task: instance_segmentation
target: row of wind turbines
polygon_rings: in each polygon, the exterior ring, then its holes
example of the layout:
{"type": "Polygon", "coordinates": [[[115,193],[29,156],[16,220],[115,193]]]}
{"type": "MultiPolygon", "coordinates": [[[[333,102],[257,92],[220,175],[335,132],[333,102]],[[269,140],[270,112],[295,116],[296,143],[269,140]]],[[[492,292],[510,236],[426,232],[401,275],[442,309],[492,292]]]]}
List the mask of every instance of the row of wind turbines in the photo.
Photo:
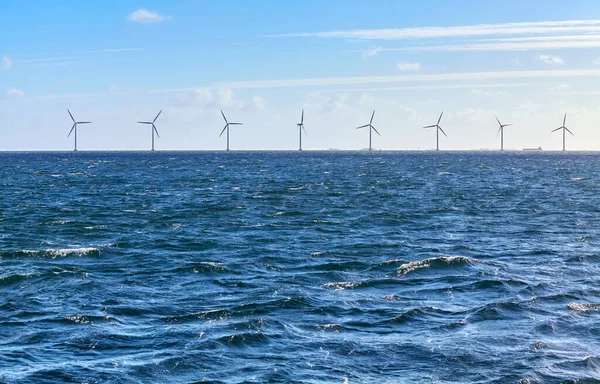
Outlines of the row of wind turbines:
{"type": "MultiPolygon", "coordinates": [[[[155,124],[162,112],[161,110],[152,121],[138,121],[137,124],[151,125],[151,134],[152,142],[151,151],[155,151],[155,133],[158,138],[161,138],[155,124]]],[[[230,151],[230,126],[235,125],[244,125],[240,122],[229,122],[226,117],[221,109],[221,114],[226,124],[219,135],[220,138],[226,132],[227,143],[226,150],[230,151]]],[[[67,110],[73,122],[73,125],[67,136],[67,139],[74,132],[74,151],[77,151],[77,128],[78,124],[89,124],[92,122],[86,121],[76,121],[68,108],[67,110]]],[[[373,125],[374,116],[376,111],[374,110],[371,116],[369,123],[355,128],[358,129],[369,128],[369,150],[372,150],[372,132],[374,131],[377,135],[382,136],[373,125]]],[[[423,127],[425,129],[436,128],[436,151],[439,151],[439,134],[440,132],[447,137],[447,135],[440,125],[443,115],[442,111],[436,124],[423,127]]],[[[563,135],[562,140],[562,150],[565,151],[566,131],[575,136],[566,126],[566,120],[567,114],[565,113],[562,126],[551,131],[554,132],[561,130],[563,135]]],[[[299,131],[299,151],[302,151],[302,133],[308,135],[304,126],[304,110],[302,110],[300,123],[296,124],[299,131]]],[[[499,125],[496,138],[500,135],[501,139],[501,146],[499,150],[504,151],[504,128],[514,124],[502,124],[496,115],[495,118],[499,125]]]]}

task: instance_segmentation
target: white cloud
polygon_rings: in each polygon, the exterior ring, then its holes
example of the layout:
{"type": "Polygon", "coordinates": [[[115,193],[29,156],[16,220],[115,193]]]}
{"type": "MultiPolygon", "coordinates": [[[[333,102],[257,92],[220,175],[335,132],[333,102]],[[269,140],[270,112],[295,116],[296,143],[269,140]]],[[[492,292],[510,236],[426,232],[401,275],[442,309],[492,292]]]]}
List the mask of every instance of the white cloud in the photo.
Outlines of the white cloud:
{"type": "Polygon", "coordinates": [[[128,20],[133,22],[142,23],[156,23],[171,19],[169,17],[163,16],[157,13],[149,11],[145,9],[138,9],[132,13],[128,16],[128,20]]]}
{"type": "Polygon", "coordinates": [[[13,89],[15,88],[8,90],[5,94],[6,98],[16,99],[21,98],[23,98],[25,95],[24,91],[17,89],[13,89]]]}
{"type": "Polygon", "coordinates": [[[472,80],[478,81],[491,80],[522,79],[547,78],[597,77],[600,77],[600,70],[541,70],[537,71],[505,71],[483,72],[446,73],[438,74],[423,74],[388,76],[350,77],[332,78],[283,79],[279,80],[245,81],[222,83],[217,83],[216,86],[232,89],[284,88],[295,87],[318,87],[338,85],[369,84],[407,82],[429,82],[433,81],[472,80]]]}
{"type": "Polygon", "coordinates": [[[484,90],[486,91],[479,89],[471,89],[471,94],[478,97],[493,97],[502,95],[506,95],[506,92],[504,91],[484,90]]]}
{"type": "Polygon", "coordinates": [[[571,90],[572,88],[571,84],[563,83],[549,88],[550,91],[560,91],[571,90]]]}
{"type": "Polygon", "coordinates": [[[396,69],[402,72],[416,72],[420,71],[421,68],[420,63],[418,63],[401,62],[396,65],[396,69]]]}
{"type": "Polygon", "coordinates": [[[255,108],[260,109],[264,109],[266,104],[265,99],[260,96],[256,95],[253,97],[253,101],[255,108]]]}
{"type": "Polygon", "coordinates": [[[560,56],[542,55],[541,54],[537,56],[537,60],[547,64],[564,64],[564,61],[560,56]]]}
{"type": "Polygon", "coordinates": [[[594,66],[595,65],[600,65],[600,58],[596,59],[593,61],[594,66]]]}
{"type": "Polygon", "coordinates": [[[5,56],[3,56],[2,59],[2,68],[5,70],[7,70],[11,68],[13,63],[11,59],[5,56]]]}
{"type": "Polygon", "coordinates": [[[514,65],[520,65],[521,63],[520,59],[516,58],[515,58],[511,60],[511,63],[514,65]]]}
{"type": "Polygon", "coordinates": [[[426,27],[391,29],[358,30],[342,31],[331,31],[311,33],[304,33],[273,35],[267,37],[311,37],[357,39],[380,40],[423,39],[429,38],[483,36],[505,35],[542,34],[561,34],[577,32],[581,33],[600,32],[600,20],[567,20],[565,21],[552,21],[530,22],[495,24],[486,24],[444,27],[426,27]]]}
{"type": "Polygon", "coordinates": [[[369,47],[363,54],[364,57],[374,57],[379,55],[379,53],[384,49],[381,47],[369,47]]]}

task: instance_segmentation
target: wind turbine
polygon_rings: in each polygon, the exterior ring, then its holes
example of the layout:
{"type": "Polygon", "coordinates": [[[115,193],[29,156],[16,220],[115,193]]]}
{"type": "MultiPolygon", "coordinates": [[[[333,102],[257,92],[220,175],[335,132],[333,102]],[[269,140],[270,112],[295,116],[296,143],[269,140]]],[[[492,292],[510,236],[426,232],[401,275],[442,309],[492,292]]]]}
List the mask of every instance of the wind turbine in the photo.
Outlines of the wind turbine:
{"type": "Polygon", "coordinates": [[[375,112],[375,110],[374,110],[371,117],[370,122],[371,123],[361,126],[360,126],[355,129],[369,128],[369,151],[373,150],[372,149],[372,133],[373,129],[379,136],[380,134],[372,124],[375,112]]]}
{"type": "Polygon", "coordinates": [[[566,126],[565,127],[567,114],[565,113],[564,117],[563,124],[562,126],[551,131],[553,132],[557,131],[561,129],[563,130],[563,146],[562,151],[565,151],[565,132],[568,131],[571,135],[575,136],[574,135],[566,126]]]}
{"type": "Polygon", "coordinates": [[[440,131],[447,137],[446,133],[443,130],[440,126],[439,124],[441,120],[443,115],[443,110],[438,120],[437,124],[423,127],[424,128],[436,128],[436,151],[439,151],[439,133],[440,131]]]}
{"type": "Polygon", "coordinates": [[[225,127],[224,127],[219,136],[220,138],[224,132],[227,131],[227,146],[226,150],[228,151],[230,150],[229,145],[229,126],[232,125],[243,125],[243,123],[229,123],[224,114],[222,110],[221,109],[221,113],[226,123],[225,127]]]}
{"type": "Polygon", "coordinates": [[[304,110],[302,110],[301,121],[301,122],[297,124],[297,125],[299,129],[299,151],[302,151],[302,130],[304,130],[304,131],[307,136],[307,133],[304,127],[303,121],[304,115],[304,110]]]}
{"type": "Polygon", "coordinates": [[[499,120],[495,114],[495,117],[499,125],[499,129],[496,136],[497,139],[498,134],[501,134],[501,151],[503,151],[503,133],[504,127],[510,126],[513,124],[505,124],[503,125],[499,120]]]}
{"type": "Polygon", "coordinates": [[[156,133],[157,137],[160,138],[160,136],[156,127],[155,124],[154,124],[162,112],[162,109],[157,115],[153,121],[149,122],[142,122],[138,121],[139,124],[144,124],[151,125],[152,145],[151,151],[154,151],[154,144],[155,140],[154,137],[154,133],[156,133]]]}
{"type": "Polygon", "coordinates": [[[77,151],[77,125],[80,124],[89,124],[92,122],[76,122],[73,116],[69,110],[68,108],[67,110],[74,124],[73,125],[67,137],[68,138],[74,131],[74,151],[77,151]]]}

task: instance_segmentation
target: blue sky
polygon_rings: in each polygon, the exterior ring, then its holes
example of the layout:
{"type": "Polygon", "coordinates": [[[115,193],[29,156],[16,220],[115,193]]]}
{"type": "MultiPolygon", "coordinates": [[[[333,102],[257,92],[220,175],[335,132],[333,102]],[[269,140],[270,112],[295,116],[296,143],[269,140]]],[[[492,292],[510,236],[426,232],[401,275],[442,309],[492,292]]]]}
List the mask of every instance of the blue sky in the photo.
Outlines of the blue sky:
{"type": "Polygon", "coordinates": [[[445,111],[442,126],[449,137],[440,139],[441,149],[498,148],[496,113],[503,123],[514,123],[505,130],[505,148],[518,149],[530,146],[560,149],[561,134],[549,132],[562,124],[563,113],[568,113],[567,126],[576,136],[566,138],[568,149],[600,149],[600,18],[598,1],[416,1],[209,1],[205,0],[157,1],[44,1],[30,2],[3,0],[0,4],[0,150],[57,150],[73,148],[72,138],[65,138],[71,126],[67,108],[80,120],[91,120],[93,124],[79,127],[79,149],[86,150],[148,149],[150,145],[150,130],[135,121],[152,119],[160,109],[165,110],[156,124],[162,137],[156,141],[157,149],[224,149],[225,137],[217,138],[223,125],[220,109],[232,120],[244,122],[244,126],[231,128],[231,149],[294,149],[297,145],[297,122],[304,107],[307,135],[302,142],[306,149],[360,149],[368,145],[368,132],[354,128],[367,123],[373,110],[377,109],[374,124],[382,135],[374,137],[374,147],[384,149],[429,149],[435,146],[435,131],[420,128],[435,123],[440,112],[445,111]]]}

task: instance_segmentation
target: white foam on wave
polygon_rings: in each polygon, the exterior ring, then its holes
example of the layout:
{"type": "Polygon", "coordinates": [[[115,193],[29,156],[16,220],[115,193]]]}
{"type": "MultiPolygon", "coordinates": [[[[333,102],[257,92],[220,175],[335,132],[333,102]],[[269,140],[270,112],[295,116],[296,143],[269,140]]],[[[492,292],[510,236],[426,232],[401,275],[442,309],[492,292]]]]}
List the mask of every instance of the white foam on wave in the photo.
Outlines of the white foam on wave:
{"type": "Polygon", "coordinates": [[[600,310],[600,304],[588,304],[574,303],[574,302],[568,304],[568,308],[575,311],[580,312],[584,312],[591,311],[600,310]]]}
{"type": "Polygon", "coordinates": [[[403,264],[397,269],[397,275],[402,277],[407,275],[407,274],[419,269],[431,267],[435,262],[441,262],[450,265],[456,263],[462,263],[469,264],[473,261],[465,256],[448,256],[446,257],[439,257],[426,259],[418,261],[415,261],[403,264]]]}
{"type": "Polygon", "coordinates": [[[360,286],[362,284],[359,282],[336,282],[334,283],[327,283],[322,286],[324,288],[332,288],[336,290],[350,289],[355,288],[360,286]]]}

